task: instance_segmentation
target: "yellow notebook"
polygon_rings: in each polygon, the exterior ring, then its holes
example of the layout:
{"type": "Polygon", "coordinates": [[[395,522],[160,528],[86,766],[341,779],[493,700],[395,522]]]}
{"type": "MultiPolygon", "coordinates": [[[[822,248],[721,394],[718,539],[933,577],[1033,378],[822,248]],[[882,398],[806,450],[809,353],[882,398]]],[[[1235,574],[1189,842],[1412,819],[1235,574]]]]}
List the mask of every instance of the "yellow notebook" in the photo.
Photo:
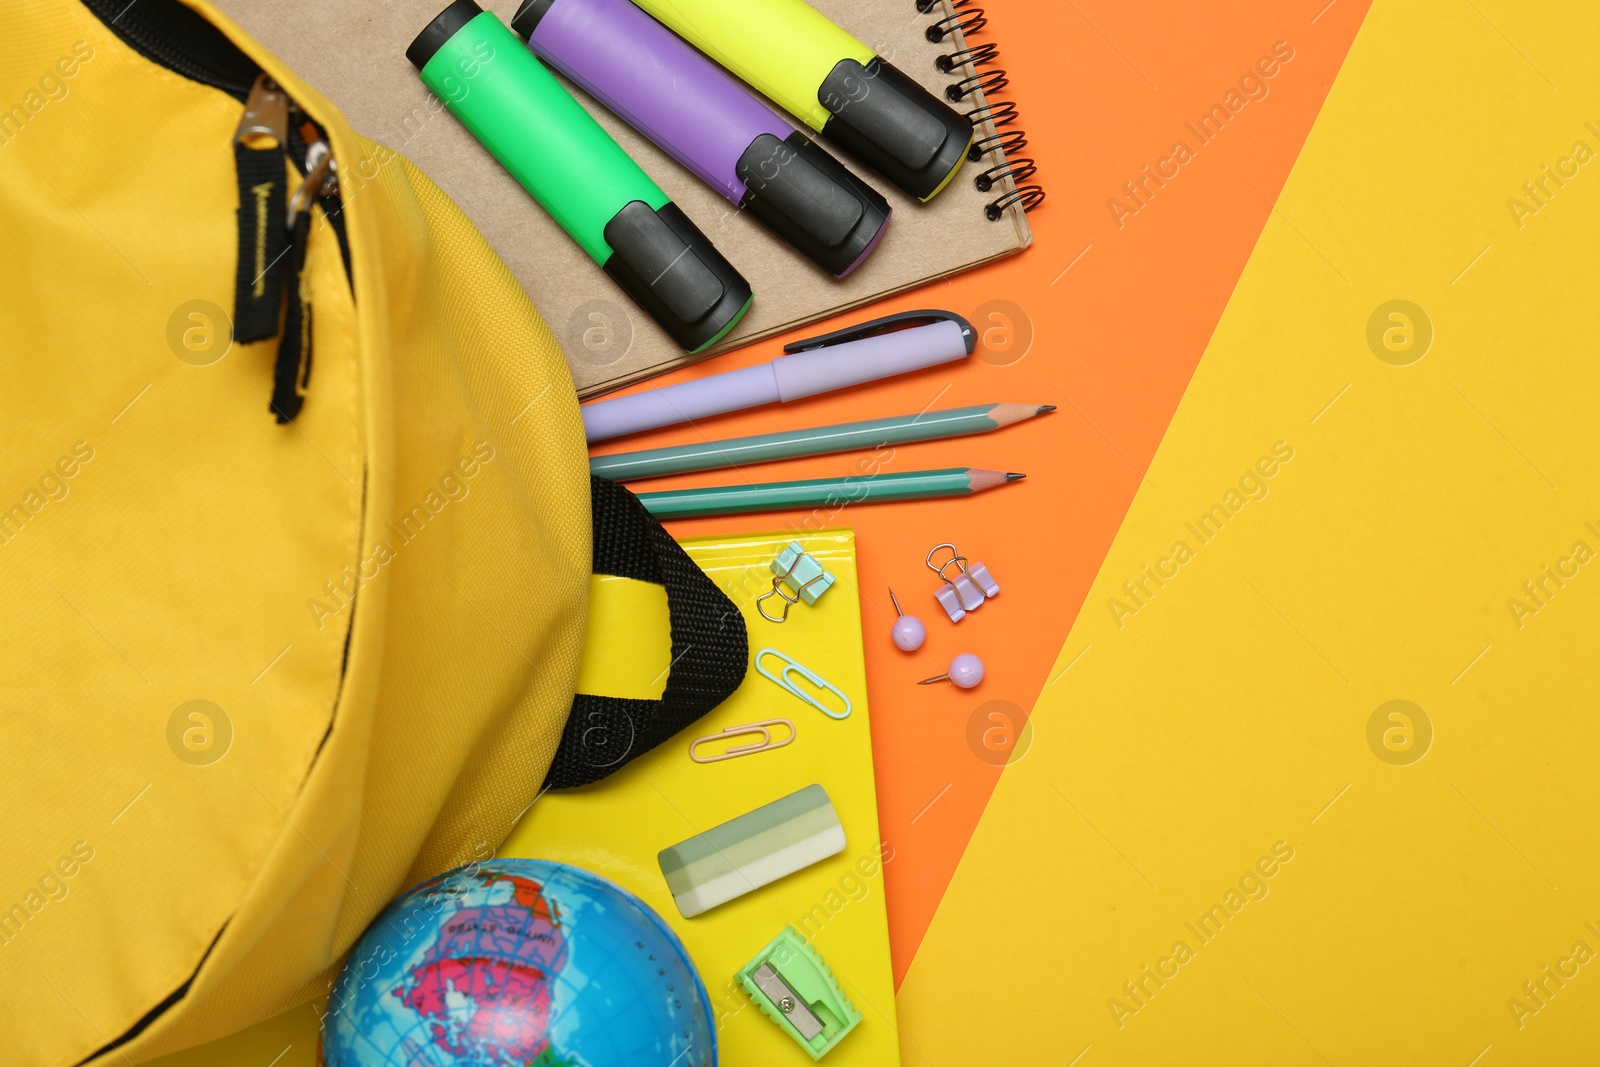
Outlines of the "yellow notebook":
{"type": "MultiPolygon", "coordinates": [[[[754,599],[772,586],[768,564],[792,539],[787,534],[685,540],[684,549],[740,608],[749,631],[751,652],[772,646],[813,670],[850,697],[854,711],[844,720],[829,719],[752,670],[733,697],[688,730],[592,787],[544,794],[522,819],[498,854],[553,859],[594,871],[642,897],[682,938],[708,989],[717,1023],[721,1064],[801,1067],[813,1061],[739,990],[732,977],[787,924],[794,926],[830,966],[842,990],[864,1018],[825,1058],[830,1067],[894,1067],[900,1059],[883,887],[884,865],[894,854],[880,845],[852,531],[837,528],[808,536],[805,547],[837,581],[815,606],[796,605],[781,626],[758,617],[754,599]],[[845,851],[691,919],[681,918],[655,858],[660,850],[815,782],[826,788],[847,837],[845,851]],[[792,744],[706,764],[689,759],[689,741],[739,724],[786,717],[796,728],[792,744]]],[[[587,648],[618,647],[652,650],[607,677],[596,674],[586,660],[579,683],[585,692],[619,696],[659,696],[668,656],[652,661],[653,651],[668,649],[666,603],[659,587],[603,576],[596,578],[587,648]]],[[[319,1004],[305,1006],[225,1040],[155,1062],[165,1067],[310,1067],[315,1064],[319,1004]]],[[[699,750],[703,757],[728,749],[724,743],[699,750]]],[[[617,656],[596,655],[593,661],[620,662],[617,656]]]]}
{"type": "Polygon", "coordinates": [[[1376,0],[1035,708],[1033,748],[1005,771],[900,993],[907,1063],[1476,1065],[1600,1063],[1600,788],[1595,775],[1600,617],[1600,467],[1596,437],[1600,368],[1594,334],[1600,279],[1600,11],[1595,5],[1376,0]]]}

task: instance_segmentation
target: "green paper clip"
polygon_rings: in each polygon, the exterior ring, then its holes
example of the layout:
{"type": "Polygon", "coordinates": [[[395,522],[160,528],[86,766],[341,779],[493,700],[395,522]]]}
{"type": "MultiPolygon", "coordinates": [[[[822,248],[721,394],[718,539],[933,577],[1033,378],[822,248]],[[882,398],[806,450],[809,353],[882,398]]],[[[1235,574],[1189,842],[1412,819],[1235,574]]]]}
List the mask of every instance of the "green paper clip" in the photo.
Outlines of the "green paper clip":
{"type": "Polygon", "coordinates": [[[753,663],[757,672],[792,695],[834,719],[843,719],[849,716],[854,708],[850,698],[838,688],[789,656],[773,648],[766,648],[757,652],[753,658],[753,663]],[[791,675],[797,675],[814,685],[837,696],[842,703],[842,710],[836,711],[823,704],[819,699],[800,687],[792,680],[791,675]],[[784,664],[775,675],[762,665],[763,657],[773,656],[784,664]]]}
{"type": "Polygon", "coordinates": [[[863,1019],[843,993],[829,968],[810,945],[788,926],[736,975],[737,980],[753,1002],[815,1060],[820,1060],[863,1019]]]}

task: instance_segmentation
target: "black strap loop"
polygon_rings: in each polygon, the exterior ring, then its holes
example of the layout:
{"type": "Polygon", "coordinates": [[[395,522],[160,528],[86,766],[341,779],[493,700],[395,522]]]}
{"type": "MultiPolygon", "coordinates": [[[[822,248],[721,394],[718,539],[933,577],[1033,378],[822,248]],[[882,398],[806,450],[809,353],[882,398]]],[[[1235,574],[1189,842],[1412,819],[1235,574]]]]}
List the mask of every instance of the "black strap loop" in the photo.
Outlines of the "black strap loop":
{"type": "Polygon", "coordinates": [[[665,690],[659,701],[577,694],[558,749],[544,782],[544,788],[568,788],[596,782],[673,736],[729,697],[743,681],[748,664],[748,643],[744,620],[735,604],[709,579],[627,489],[605,479],[591,478],[594,572],[661,584],[666,588],[671,628],[671,660],[665,690]]]}
{"type": "Polygon", "coordinates": [[[244,345],[278,336],[288,258],[286,169],[282,149],[255,150],[236,142],[234,147],[239,203],[237,218],[238,242],[233,319],[233,342],[244,345]]]}
{"type": "Polygon", "coordinates": [[[313,325],[309,280],[305,272],[311,212],[307,210],[299,215],[290,234],[286,308],[283,328],[275,361],[273,393],[270,405],[279,425],[294,421],[301,410],[311,370],[313,325]]]}

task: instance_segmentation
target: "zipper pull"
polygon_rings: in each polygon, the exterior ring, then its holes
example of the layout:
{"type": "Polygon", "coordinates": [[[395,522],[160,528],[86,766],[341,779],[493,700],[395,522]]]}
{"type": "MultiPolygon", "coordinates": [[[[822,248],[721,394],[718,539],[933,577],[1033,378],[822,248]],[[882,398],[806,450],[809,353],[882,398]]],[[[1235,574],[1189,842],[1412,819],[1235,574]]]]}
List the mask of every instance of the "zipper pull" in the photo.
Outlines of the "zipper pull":
{"type": "Polygon", "coordinates": [[[338,196],[338,163],[331,158],[331,144],[322,135],[316,124],[307,119],[302,122],[300,129],[302,139],[306,146],[305,169],[309,178],[310,174],[317,170],[325,157],[329,157],[326,175],[316,193],[317,197],[338,196]]]}
{"type": "Polygon", "coordinates": [[[287,143],[289,112],[289,98],[266,73],[262,73],[256,79],[246,99],[244,113],[233,137],[235,144],[257,151],[272,150],[283,150],[287,143]]]}
{"type": "Polygon", "coordinates": [[[313,348],[313,303],[310,281],[305,269],[310,238],[311,206],[330,186],[335,170],[334,160],[327,142],[316,137],[315,128],[307,124],[310,131],[305,159],[306,176],[289,199],[287,217],[289,238],[288,297],[283,330],[275,363],[273,396],[270,407],[280,425],[290,422],[298,415],[303,405],[311,371],[313,348]]]}
{"type": "Polygon", "coordinates": [[[304,208],[297,208],[301,192],[310,186],[309,174],[291,203],[292,221],[289,233],[287,296],[283,330],[275,359],[273,393],[269,406],[279,425],[293,421],[302,408],[311,371],[313,327],[313,305],[310,279],[305,268],[310,239],[311,216],[308,199],[304,208]]]}
{"type": "Polygon", "coordinates": [[[290,199],[288,211],[288,226],[292,231],[300,214],[308,210],[317,197],[336,191],[335,162],[325,141],[317,140],[308,147],[306,155],[307,172],[306,177],[290,199]]]}
{"type": "MultiPolygon", "coordinates": [[[[314,323],[313,292],[306,266],[310,240],[311,208],[320,198],[337,196],[337,165],[327,140],[321,136],[314,123],[305,120],[298,128],[306,149],[304,160],[305,176],[288,201],[287,226],[289,237],[288,298],[274,371],[274,388],[270,407],[279,424],[291,422],[303,408],[312,367],[314,323]]],[[[291,120],[297,120],[300,114],[291,106],[291,120]]]]}
{"type": "Polygon", "coordinates": [[[286,189],[289,98],[273,80],[263,73],[255,79],[233,139],[239,203],[237,219],[238,245],[233,323],[233,340],[244,345],[278,336],[289,240],[286,189]]]}

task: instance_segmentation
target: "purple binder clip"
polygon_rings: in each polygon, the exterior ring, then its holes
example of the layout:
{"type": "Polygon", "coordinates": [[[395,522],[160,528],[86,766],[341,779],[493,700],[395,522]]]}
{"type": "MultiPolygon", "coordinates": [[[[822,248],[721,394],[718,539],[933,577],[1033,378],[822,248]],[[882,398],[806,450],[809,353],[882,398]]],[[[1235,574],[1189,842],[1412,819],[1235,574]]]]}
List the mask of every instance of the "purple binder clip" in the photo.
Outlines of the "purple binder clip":
{"type": "Polygon", "coordinates": [[[961,555],[952,543],[943,543],[931,549],[926,558],[926,565],[938,575],[944,583],[935,593],[935,597],[953,623],[958,623],[971,611],[976,610],[989,598],[998,595],[1000,588],[990,575],[985,565],[961,555]],[[949,550],[950,557],[937,565],[933,559],[942,550],[949,550]]]}

